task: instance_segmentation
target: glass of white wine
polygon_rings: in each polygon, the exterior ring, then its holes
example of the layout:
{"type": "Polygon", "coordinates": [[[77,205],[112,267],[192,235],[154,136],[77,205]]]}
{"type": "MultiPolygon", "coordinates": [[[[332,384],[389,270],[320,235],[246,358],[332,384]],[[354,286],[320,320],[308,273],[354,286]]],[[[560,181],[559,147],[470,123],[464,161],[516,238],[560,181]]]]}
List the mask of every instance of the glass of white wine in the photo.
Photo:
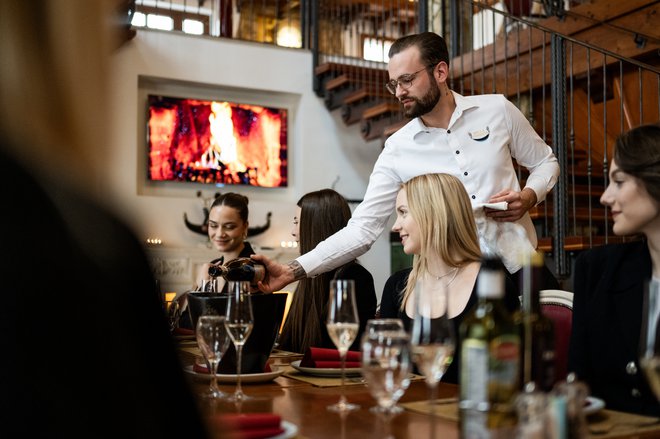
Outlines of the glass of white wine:
{"type": "Polygon", "coordinates": [[[359,409],[359,406],[348,402],[344,394],[345,376],[345,361],[347,352],[357,336],[359,325],[355,296],[355,285],[353,280],[345,279],[332,279],[330,283],[329,305],[326,323],[327,330],[329,335],[339,352],[341,363],[341,393],[340,400],[335,404],[328,406],[328,410],[343,413],[359,409]]]}
{"type": "Polygon", "coordinates": [[[434,408],[438,384],[449,366],[453,360],[456,343],[455,328],[448,315],[449,303],[449,296],[446,286],[442,284],[433,289],[424,290],[424,283],[419,279],[415,286],[413,298],[415,304],[411,334],[412,356],[429,389],[429,404],[431,408],[432,419],[431,428],[431,437],[435,437],[434,408]]]}
{"type": "Polygon", "coordinates": [[[660,281],[653,279],[647,283],[647,287],[645,293],[642,319],[640,364],[646,376],[650,386],[656,397],[660,402],[660,281]]]}
{"type": "Polygon", "coordinates": [[[247,281],[230,281],[228,287],[228,293],[225,324],[228,333],[235,347],[237,360],[236,377],[237,385],[234,393],[229,399],[235,402],[240,402],[251,398],[242,392],[241,381],[242,357],[242,349],[253,329],[254,320],[250,292],[250,283],[247,281]]]}

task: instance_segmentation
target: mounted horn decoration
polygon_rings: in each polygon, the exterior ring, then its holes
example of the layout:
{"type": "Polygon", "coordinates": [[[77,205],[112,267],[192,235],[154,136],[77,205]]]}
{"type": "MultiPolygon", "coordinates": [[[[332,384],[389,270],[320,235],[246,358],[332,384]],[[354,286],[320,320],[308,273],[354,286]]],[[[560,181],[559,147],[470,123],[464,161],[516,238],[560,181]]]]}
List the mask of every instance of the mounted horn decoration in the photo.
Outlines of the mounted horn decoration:
{"type": "MultiPolygon", "coordinates": [[[[203,199],[203,212],[204,218],[201,224],[195,224],[189,221],[185,212],[183,215],[185,225],[190,230],[201,235],[208,236],[208,223],[210,208],[210,206],[214,200],[221,194],[216,192],[212,198],[202,198],[202,194],[200,190],[197,193],[197,197],[203,199]]],[[[247,235],[249,237],[258,235],[268,230],[271,224],[271,220],[272,212],[267,212],[266,221],[264,225],[255,227],[249,227],[247,235]]]]}

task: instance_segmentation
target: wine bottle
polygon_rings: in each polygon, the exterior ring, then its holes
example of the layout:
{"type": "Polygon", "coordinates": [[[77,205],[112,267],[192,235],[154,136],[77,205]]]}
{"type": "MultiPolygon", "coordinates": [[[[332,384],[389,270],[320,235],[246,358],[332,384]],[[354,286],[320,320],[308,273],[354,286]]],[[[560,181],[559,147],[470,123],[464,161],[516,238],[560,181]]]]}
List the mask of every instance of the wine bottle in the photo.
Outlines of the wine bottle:
{"type": "Polygon", "coordinates": [[[523,357],[522,364],[521,387],[530,382],[534,382],[536,388],[545,392],[551,391],[555,383],[555,358],[554,325],[552,321],[542,313],[540,303],[540,290],[542,286],[544,263],[544,256],[542,252],[532,252],[523,263],[521,282],[522,300],[522,307],[516,318],[520,326],[523,357]]]}
{"type": "Polygon", "coordinates": [[[264,265],[247,257],[232,259],[225,264],[213,265],[213,264],[209,267],[208,274],[213,278],[222,276],[228,281],[249,281],[253,286],[265,278],[266,269],[264,265]]]}
{"type": "Polygon", "coordinates": [[[503,299],[505,291],[505,275],[503,266],[499,260],[487,257],[482,260],[481,269],[477,279],[477,287],[478,301],[461,324],[459,331],[461,339],[460,402],[461,438],[479,438],[504,437],[513,433],[516,422],[514,400],[519,387],[520,349],[520,339],[519,330],[511,314],[504,305],[503,299]]]}

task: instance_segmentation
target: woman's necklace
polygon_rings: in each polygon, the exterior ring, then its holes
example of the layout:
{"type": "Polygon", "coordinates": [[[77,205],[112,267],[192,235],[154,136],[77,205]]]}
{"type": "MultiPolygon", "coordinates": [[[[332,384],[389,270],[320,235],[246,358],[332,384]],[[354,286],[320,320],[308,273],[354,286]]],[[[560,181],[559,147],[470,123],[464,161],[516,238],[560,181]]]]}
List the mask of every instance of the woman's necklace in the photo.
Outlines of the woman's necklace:
{"type": "Polygon", "coordinates": [[[460,271],[461,267],[456,267],[456,268],[453,275],[449,281],[445,286],[446,288],[450,286],[453,281],[454,281],[457,276],[458,272],[460,271]]]}
{"type": "Polygon", "coordinates": [[[438,281],[447,276],[452,275],[451,279],[445,284],[445,287],[449,287],[453,282],[457,276],[458,273],[462,267],[456,267],[453,269],[448,271],[448,272],[441,275],[437,276],[434,275],[429,272],[432,276],[438,280],[438,281]]]}

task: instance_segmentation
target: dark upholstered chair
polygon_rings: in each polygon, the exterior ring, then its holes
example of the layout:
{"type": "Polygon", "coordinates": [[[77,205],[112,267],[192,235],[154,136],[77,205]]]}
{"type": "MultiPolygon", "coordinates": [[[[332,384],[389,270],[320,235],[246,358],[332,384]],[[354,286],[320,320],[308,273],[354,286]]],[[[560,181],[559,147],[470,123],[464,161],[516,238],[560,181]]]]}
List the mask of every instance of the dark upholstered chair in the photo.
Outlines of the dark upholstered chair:
{"type": "Polygon", "coordinates": [[[555,339],[555,377],[556,381],[564,380],[567,374],[568,360],[568,349],[572,326],[572,311],[573,293],[561,290],[542,290],[540,293],[540,301],[542,313],[553,321],[554,325],[555,339]]]}

